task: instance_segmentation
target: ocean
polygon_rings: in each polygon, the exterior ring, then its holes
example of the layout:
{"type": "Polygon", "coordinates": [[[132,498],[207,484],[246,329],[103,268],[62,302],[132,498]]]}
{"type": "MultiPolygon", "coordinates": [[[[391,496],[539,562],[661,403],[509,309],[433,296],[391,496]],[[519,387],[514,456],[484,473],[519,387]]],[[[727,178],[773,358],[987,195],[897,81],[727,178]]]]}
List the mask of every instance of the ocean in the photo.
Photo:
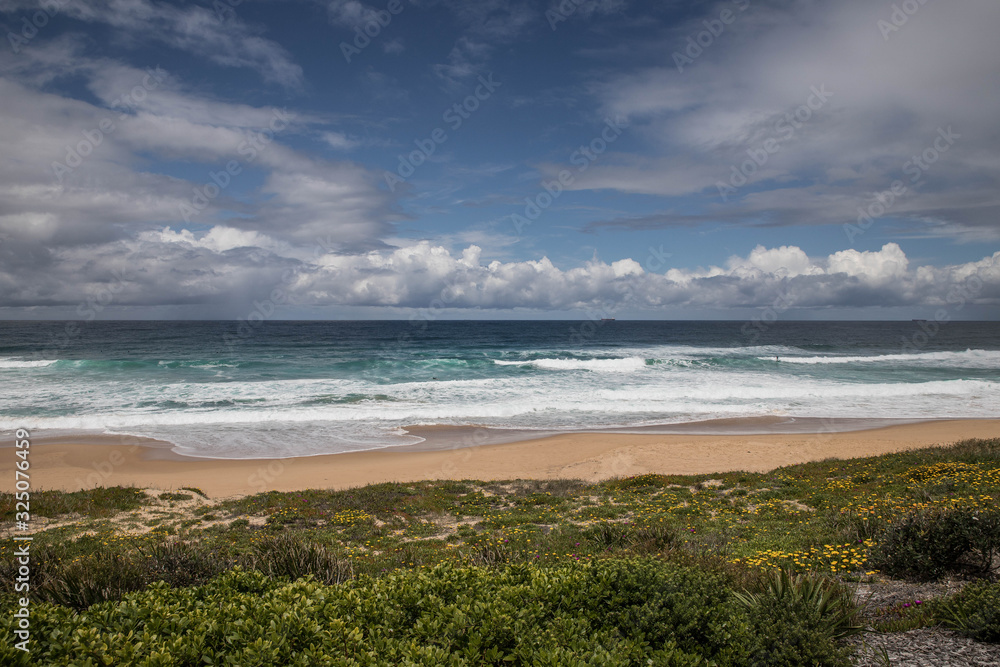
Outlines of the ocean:
{"type": "Polygon", "coordinates": [[[716,419],[756,417],[866,419],[996,418],[1000,413],[1000,322],[937,322],[419,321],[243,322],[0,322],[0,433],[28,427],[35,437],[76,433],[137,435],[170,442],[181,455],[228,458],[289,457],[417,444],[423,439],[403,430],[410,425],[468,425],[534,431],[629,429],[716,419]]]}

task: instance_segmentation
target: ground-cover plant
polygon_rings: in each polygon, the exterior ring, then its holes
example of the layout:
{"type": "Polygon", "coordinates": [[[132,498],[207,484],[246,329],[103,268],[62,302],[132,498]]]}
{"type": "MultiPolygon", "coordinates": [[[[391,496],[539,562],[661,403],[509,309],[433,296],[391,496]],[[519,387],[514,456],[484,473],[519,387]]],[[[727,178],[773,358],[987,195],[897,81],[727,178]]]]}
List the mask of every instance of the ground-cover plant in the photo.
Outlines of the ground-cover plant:
{"type": "MultiPolygon", "coordinates": [[[[30,500],[31,516],[40,517],[55,518],[71,514],[76,514],[90,518],[105,517],[117,513],[136,509],[149,502],[149,498],[143,490],[133,487],[99,487],[94,489],[72,492],[32,490],[30,500]]],[[[12,521],[15,516],[15,495],[11,493],[0,493],[0,521],[12,521]]]]}
{"type": "Polygon", "coordinates": [[[969,585],[955,595],[937,602],[933,606],[935,615],[944,625],[980,641],[996,643],[1000,643],[1000,583],[975,582],[969,585]]]}
{"type": "MultiPolygon", "coordinates": [[[[689,476],[642,475],[589,484],[575,480],[448,481],[374,485],[359,489],[264,493],[236,500],[177,503],[177,508],[135,489],[101,489],[73,494],[46,493],[43,505],[56,517],[67,508],[95,507],[95,517],[78,516],[36,533],[32,548],[32,597],[37,602],[59,599],[77,608],[126,595],[160,579],[177,588],[200,584],[236,563],[287,579],[310,573],[322,580],[340,581],[345,567],[356,576],[384,577],[407,570],[478,565],[497,570],[525,564],[547,567],[655,554],[659,559],[719,575],[739,589],[750,588],[755,574],[780,568],[798,573],[815,572],[852,580],[883,578],[896,570],[875,565],[873,560],[910,541],[883,538],[890,529],[902,535],[907,516],[962,512],[981,518],[1000,502],[1000,439],[856,460],[812,462],[768,472],[689,476]],[[46,581],[78,581],[76,598],[49,597],[46,581]],[[272,537],[290,540],[286,548],[265,549],[272,537]],[[225,519],[208,526],[211,514],[225,519]]],[[[0,541],[0,593],[12,594],[12,541],[0,541]]],[[[791,612],[772,610],[759,617],[792,632],[799,622],[791,612]]],[[[885,630],[927,625],[907,610],[898,619],[886,617],[885,630]]],[[[779,641],[761,654],[780,662],[779,641]]]]}
{"type": "Polygon", "coordinates": [[[938,620],[934,612],[934,606],[921,599],[913,599],[909,601],[896,603],[889,606],[870,610],[867,615],[872,629],[877,632],[902,632],[938,624],[938,620]]]}
{"type": "MultiPolygon", "coordinates": [[[[848,665],[845,651],[829,648],[828,632],[809,609],[800,608],[788,595],[775,601],[768,613],[753,619],[734,599],[730,583],[720,575],[649,559],[611,559],[587,564],[577,563],[549,566],[518,564],[498,569],[441,565],[429,570],[401,571],[378,577],[362,577],[333,587],[308,578],[289,583],[237,568],[201,587],[171,588],[162,582],[129,594],[122,601],[99,604],[79,613],[58,605],[40,604],[33,609],[31,653],[25,654],[6,643],[0,646],[0,664],[13,665],[98,664],[172,665],[228,664],[233,665],[608,665],[762,665],[791,667],[820,664],[835,667],[848,665]]],[[[8,614],[0,622],[0,631],[10,633],[12,620],[8,614]]]]}
{"type": "Polygon", "coordinates": [[[159,494],[158,498],[162,500],[171,501],[183,501],[190,500],[194,497],[190,494],[174,492],[166,492],[159,494]]]}

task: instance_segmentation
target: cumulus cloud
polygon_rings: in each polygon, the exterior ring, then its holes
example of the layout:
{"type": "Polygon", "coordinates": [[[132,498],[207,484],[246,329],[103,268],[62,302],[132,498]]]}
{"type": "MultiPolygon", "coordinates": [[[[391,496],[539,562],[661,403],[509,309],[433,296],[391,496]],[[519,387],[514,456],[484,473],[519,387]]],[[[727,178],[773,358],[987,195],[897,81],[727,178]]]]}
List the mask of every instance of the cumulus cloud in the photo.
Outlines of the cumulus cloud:
{"type": "Polygon", "coordinates": [[[504,262],[486,259],[476,244],[455,253],[431,242],[354,254],[334,254],[319,246],[294,246],[258,233],[218,226],[200,234],[185,229],[148,231],[135,238],[95,246],[56,249],[45,273],[0,273],[0,306],[35,305],[74,305],[111,280],[107,266],[125,275],[116,303],[126,305],[224,304],[268,296],[277,285],[297,306],[367,306],[409,308],[502,309],[523,308],[544,311],[624,308],[653,311],[667,307],[694,307],[720,310],[767,306],[779,300],[792,309],[870,306],[939,306],[953,303],[956,292],[972,305],[1000,304],[1000,252],[976,262],[944,267],[912,267],[898,244],[890,243],[873,252],[843,251],[812,259],[796,246],[757,247],[746,257],[731,257],[725,267],[652,271],[630,258],[607,263],[595,259],[579,267],[561,269],[546,257],[537,260],[504,262]]]}

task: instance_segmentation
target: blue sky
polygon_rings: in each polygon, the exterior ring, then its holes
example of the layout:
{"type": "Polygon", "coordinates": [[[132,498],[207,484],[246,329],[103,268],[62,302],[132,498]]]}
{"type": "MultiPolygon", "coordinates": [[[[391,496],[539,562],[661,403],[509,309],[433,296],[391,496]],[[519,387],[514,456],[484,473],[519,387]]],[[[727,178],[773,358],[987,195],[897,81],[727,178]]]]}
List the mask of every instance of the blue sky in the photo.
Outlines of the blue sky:
{"type": "Polygon", "coordinates": [[[1000,132],[998,4],[986,0],[654,2],[611,0],[536,2],[233,0],[164,3],[154,0],[0,0],[0,270],[0,318],[73,318],[97,302],[101,317],[243,317],[266,309],[268,317],[409,317],[422,312],[452,318],[566,317],[743,318],[776,306],[787,318],[996,318],[1000,301],[1000,132]]]}

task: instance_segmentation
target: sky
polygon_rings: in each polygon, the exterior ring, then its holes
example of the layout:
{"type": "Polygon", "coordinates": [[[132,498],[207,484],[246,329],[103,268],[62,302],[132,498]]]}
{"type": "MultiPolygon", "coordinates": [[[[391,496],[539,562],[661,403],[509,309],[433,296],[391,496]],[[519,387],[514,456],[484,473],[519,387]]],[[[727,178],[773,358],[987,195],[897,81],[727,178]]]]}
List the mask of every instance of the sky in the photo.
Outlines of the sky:
{"type": "Polygon", "coordinates": [[[0,0],[0,319],[536,319],[614,317],[624,319],[1000,319],[1000,4],[993,0],[724,0],[720,2],[556,0],[332,0],[0,0]]]}

